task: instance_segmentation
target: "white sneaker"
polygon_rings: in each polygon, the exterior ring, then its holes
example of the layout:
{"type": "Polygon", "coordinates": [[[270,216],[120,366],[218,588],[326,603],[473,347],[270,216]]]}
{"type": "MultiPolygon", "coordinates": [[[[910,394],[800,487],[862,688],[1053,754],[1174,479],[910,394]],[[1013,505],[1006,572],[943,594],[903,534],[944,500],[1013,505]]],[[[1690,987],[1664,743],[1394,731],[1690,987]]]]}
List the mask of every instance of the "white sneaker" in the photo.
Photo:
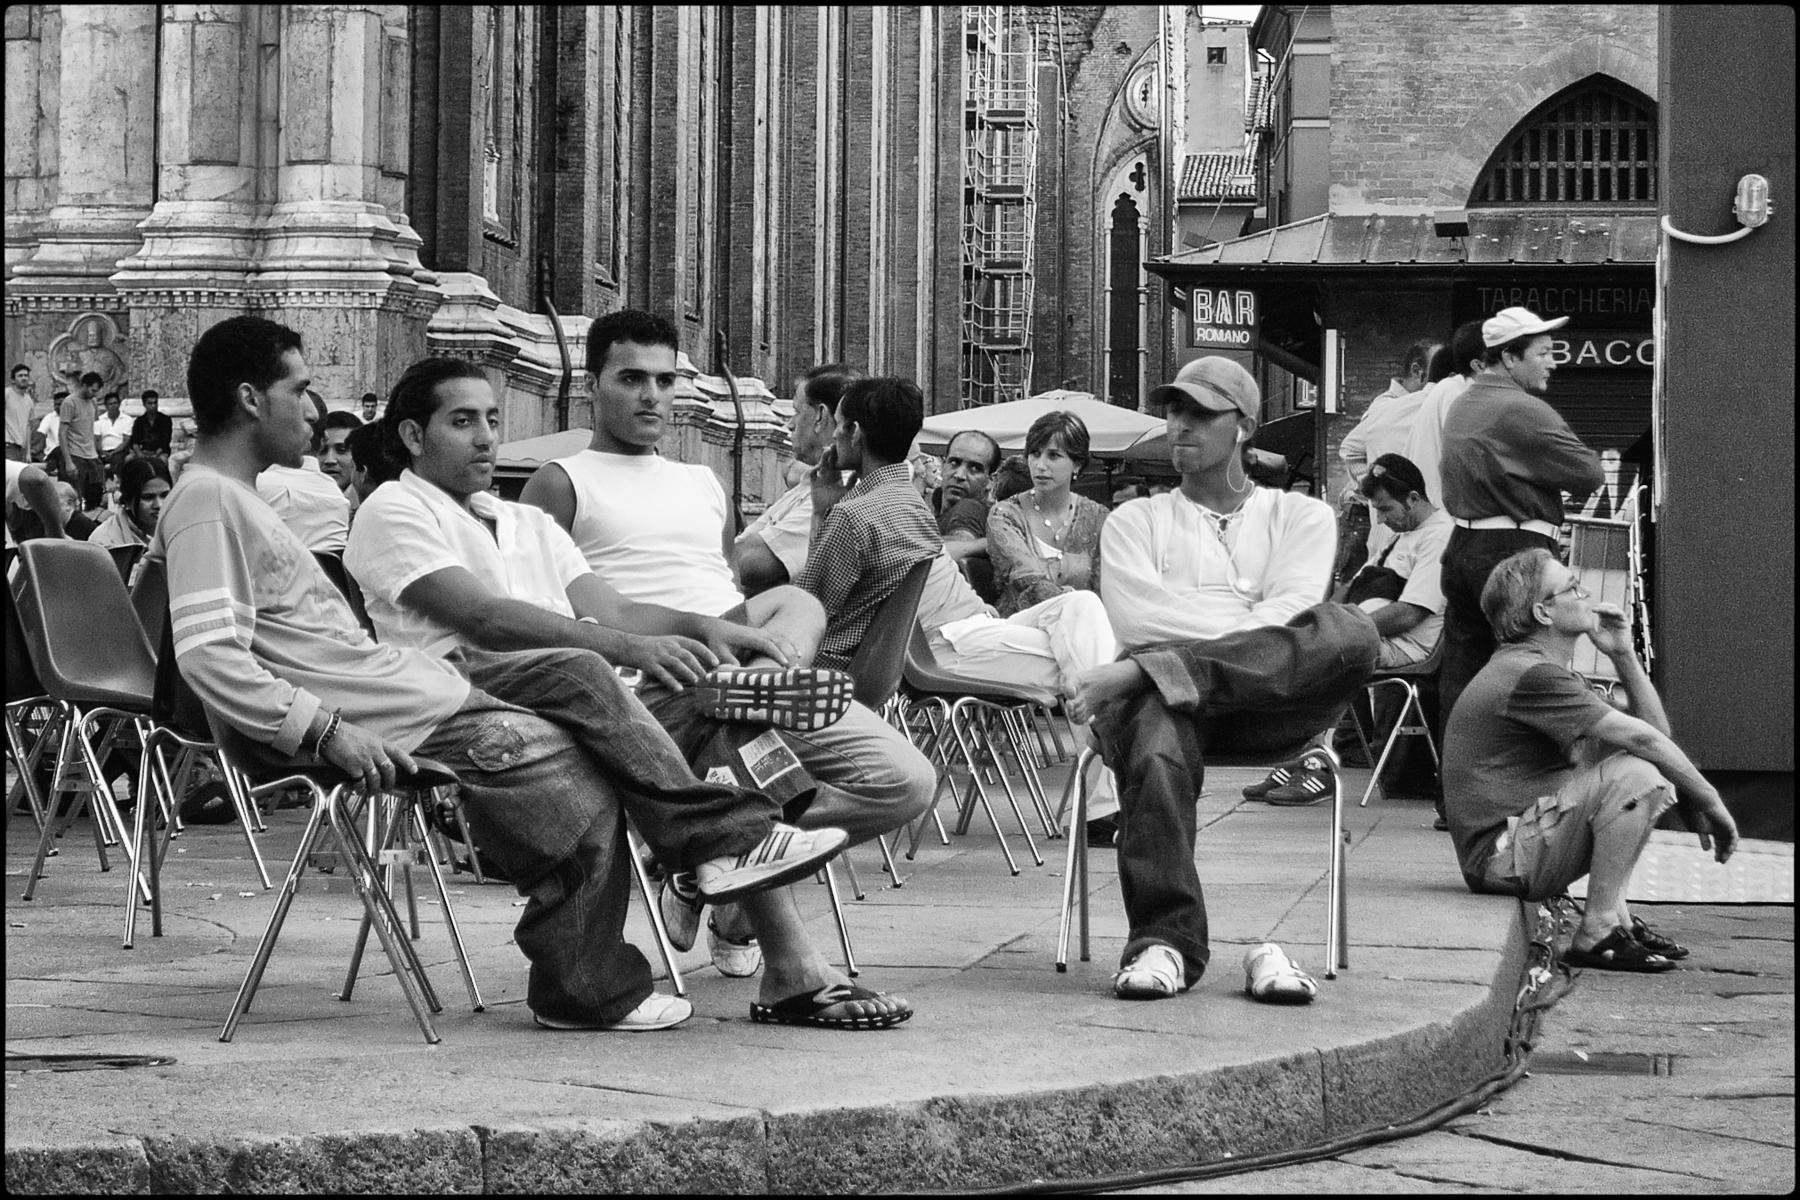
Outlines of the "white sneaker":
{"type": "Polygon", "coordinates": [[[665,877],[658,895],[658,905],[670,941],[676,950],[688,951],[695,943],[704,902],[700,897],[695,878],[691,873],[670,871],[665,877]]]}
{"type": "Polygon", "coordinates": [[[849,835],[842,829],[828,827],[807,831],[776,822],[761,843],[743,854],[726,856],[702,863],[695,870],[700,897],[706,902],[717,905],[750,894],[785,884],[815,872],[847,844],[849,835]]]}
{"type": "Polygon", "coordinates": [[[654,992],[634,1009],[616,1022],[608,1023],[569,1021],[546,1017],[534,1011],[533,1019],[539,1026],[549,1029],[567,1031],[603,1031],[638,1032],[662,1030],[678,1025],[689,1018],[693,1011],[692,1005],[687,999],[654,992]]]}
{"type": "Polygon", "coordinates": [[[762,966],[762,952],[755,938],[751,937],[742,942],[733,941],[719,932],[714,921],[708,920],[708,941],[712,962],[721,974],[731,977],[742,978],[753,976],[762,966]]]}

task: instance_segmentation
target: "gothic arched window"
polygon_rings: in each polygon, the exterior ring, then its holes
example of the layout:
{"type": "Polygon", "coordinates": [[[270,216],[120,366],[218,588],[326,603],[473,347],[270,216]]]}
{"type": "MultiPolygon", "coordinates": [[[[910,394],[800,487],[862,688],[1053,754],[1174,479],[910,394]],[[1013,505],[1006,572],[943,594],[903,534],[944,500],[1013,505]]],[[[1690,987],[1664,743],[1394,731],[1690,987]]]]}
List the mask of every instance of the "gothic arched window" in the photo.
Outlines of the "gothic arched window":
{"type": "Polygon", "coordinates": [[[1657,197],[1657,120],[1654,103],[1628,87],[1601,76],[1593,76],[1555,95],[1527,116],[1500,145],[1481,172],[1470,203],[1476,205],[1539,204],[1655,205],[1657,197]]]}

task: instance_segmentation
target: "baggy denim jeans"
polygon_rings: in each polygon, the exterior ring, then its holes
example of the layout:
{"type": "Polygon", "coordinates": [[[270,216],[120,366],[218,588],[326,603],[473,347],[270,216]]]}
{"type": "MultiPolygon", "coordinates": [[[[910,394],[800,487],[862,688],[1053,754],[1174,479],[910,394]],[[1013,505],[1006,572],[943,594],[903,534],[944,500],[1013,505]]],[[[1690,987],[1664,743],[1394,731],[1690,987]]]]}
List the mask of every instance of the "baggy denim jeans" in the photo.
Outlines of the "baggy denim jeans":
{"type": "Polygon", "coordinates": [[[776,806],[759,793],[696,781],[673,745],[600,656],[579,650],[550,650],[501,653],[469,649],[451,658],[475,685],[463,707],[436,728],[416,752],[458,772],[474,837],[515,882],[528,901],[514,937],[529,963],[528,1003],[534,1012],[556,1020],[608,1023],[622,1018],[650,994],[650,969],[641,952],[623,940],[630,881],[622,813],[627,812],[664,862],[685,864],[751,848],[766,834],[776,806]]]}
{"type": "Polygon", "coordinates": [[[1286,625],[1239,631],[1211,640],[1158,645],[1130,652],[1129,657],[1145,670],[1153,687],[1119,704],[1110,705],[1094,722],[1106,763],[1116,771],[1121,812],[1117,856],[1130,931],[1121,966],[1153,942],[1171,945],[1183,955],[1188,984],[1200,979],[1210,958],[1206,908],[1195,857],[1197,830],[1196,802],[1203,783],[1206,749],[1214,745],[1233,754],[1281,753],[1332,727],[1375,670],[1380,641],[1372,617],[1352,605],[1320,604],[1300,614],[1286,625]]]}

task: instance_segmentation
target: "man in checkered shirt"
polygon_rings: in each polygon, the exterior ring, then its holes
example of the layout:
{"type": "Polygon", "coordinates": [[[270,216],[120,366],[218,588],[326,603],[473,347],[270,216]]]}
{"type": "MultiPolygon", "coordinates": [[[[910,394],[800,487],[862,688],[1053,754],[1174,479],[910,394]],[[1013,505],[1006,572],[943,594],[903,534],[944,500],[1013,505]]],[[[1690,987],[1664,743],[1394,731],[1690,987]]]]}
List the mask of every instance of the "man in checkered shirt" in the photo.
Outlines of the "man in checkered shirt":
{"type": "Polygon", "coordinates": [[[934,558],[944,546],[933,514],[912,484],[907,454],[923,423],[923,394],[916,384],[898,376],[860,380],[848,386],[837,407],[834,440],[814,470],[812,546],[796,585],[818,597],[826,612],[828,624],[814,662],[820,666],[843,668],[868,631],[875,614],[915,564],[934,558]],[[841,470],[855,471],[856,479],[846,490],[839,479],[841,470]]]}

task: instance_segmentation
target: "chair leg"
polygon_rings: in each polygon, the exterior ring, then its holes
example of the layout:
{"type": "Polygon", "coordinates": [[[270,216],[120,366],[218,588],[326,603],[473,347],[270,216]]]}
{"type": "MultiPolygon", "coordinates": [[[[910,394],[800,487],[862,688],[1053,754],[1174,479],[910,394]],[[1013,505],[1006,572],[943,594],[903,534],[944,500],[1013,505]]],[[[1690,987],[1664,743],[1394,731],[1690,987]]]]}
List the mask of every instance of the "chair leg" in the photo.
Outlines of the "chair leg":
{"type": "Polygon", "coordinates": [[[240,1021],[249,1008],[260,983],[306,866],[308,856],[324,825],[325,819],[324,797],[314,784],[315,800],[296,853],[277,895],[276,902],[219,1038],[220,1042],[230,1042],[240,1021]]]}
{"type": "Polygon", "coordinates": [[[36,782],[36,765],[41,756],[43,746],[48,734],[48,725],[40,729],[29,752],[25,747],[25,736],[20,722],[27,705],[6,706],[4,721],[7,740],[7,751],[17,770],[17,777],[7,799],[9,815],[21,793],[27,801],[38,830],[42,831],[46,822],[46,808],[36,782]]]}
{"type": "MultiPolygon", "coordinates": [[[[1058,945],[1055,964],[1057,972],[1066,972],[1072,912],[1076,899],[1078,857],[1085,848],[1085,831],[1087,803],[1086,770],[1096,756],[1091,747],[1086,747],[1077,756],[1073,770],[1065,787],[1061,807],[1067,808],[1072,797],[1074,816],[1069,828],[1059,924],[1058,945]]],[[[1085,913],[1086,902],[1084,885],[1081,900],[1084,911],[1082,946],[1082,961],[1088,961],[1085,913]]]]}
{"type": "MultiPolygon", "coordinates": [[[[458,922],[447,889],[441,868],[435,858],[431,856],[427,844],[426,859],[445,922],[470,998],[473,1011],[480,1012],[485,1009],[472,969],[458,922]]],[[[422,844],[426,842],[430,827],[427,820],[424,805],[431,802],[431,792],[416,793],[408,810],[414,831],[422,844]]]]}
{"type": "Polygon", "coordinates": [[[1365,807],[1378,783],[1396,743],[1405,727],[1407,714],[1418,701],[1417,688],[1409,680],[1393,677],[1373,681],[1367,688],[1373,710],[1373,699],[1381,685],[1392,683],[1404,689],[1405,698],[1394,725],[1384,743],[1383,749],[1372,771],[1370,779],[1358,807],[1365,807]]]}
{"type": "Polygon", "coordinates": [[[1030,851],[1035,865],[1041,867],[1044,863],[1007,775],[998,750],[993,740],[991,722],[994,716],[993,709],[989,706],[990,721],[976,721],[972,728],[986,751],[987,761],[991,762],[1030,851]]]}
{"type": "Polygon", "coordinates": [[[644,901],[658,949],[668,971],[671,983],[678,996],[685,998],[687,994],[684,981],[676,962],[676,952],[670,940],[657,898],[643,864],[643,844],[635,832],[627,825],[627,846],[633,873],[640,895],[644,901]]]}
{"type": "Polygon", "coordinates": [[[1338,968],[1348,968],[1347,937],[1347,919],[1344,894],[1345,872],[1343,792],[1341,777],[1342,767],[1335,751],[1327,740],[1320,748],[1330,764],[1333,781],[1332,813],[1327,881],[1326,978],[1336,979],[1338,968]]]}
{"type": "Polygon", "coordinates": [[[972,809],[968,798],[978,798],[992,825],[1012,875],[1016,876],[1021,872],[1014,859],[980,779],[979,768],[970,744],[973,740],[973,729],[965,736],[964,723],[959,720],[959,715],[968,712],[962,700],[951,707],[949,718],[950,732],[955,738],[969,772],[969,794],[962,803],[957,830],[959,834],[965,832],[972,809]]]}
{"type": "Polygon", "coordinates": [[[340,787],[326,794],[323,806],[368,918],[382,943],[398,982],[428,1043],[436,1044],[440,1039],[429,1014],[442,1008],[386,894],[372,860],[340,805],[343,791],[340,787]]]}
{"type": "Polygon", "coordinates": [[[837,856],[843,864],[849,880],[853,897],[859,901],[865,900],[866,896],[861,886],[855,870],[853,861],[850,856],[847,848],[837,856]]]}
{"type": "Polygon", "coordinates": [[[847,975],[853,978],[859,974],[854,957],[831,862],[826,862],[822,869],[839,935],[841,945],[844,952],[847,975]]]}
{"type": "Polygon", "coordinates": [[[904,879],[900,874],[885,835],[878,835],[876,839],[884,860],[884,868],[889,875],[893,886],[896,890],[904,886],[904,879]]]}

